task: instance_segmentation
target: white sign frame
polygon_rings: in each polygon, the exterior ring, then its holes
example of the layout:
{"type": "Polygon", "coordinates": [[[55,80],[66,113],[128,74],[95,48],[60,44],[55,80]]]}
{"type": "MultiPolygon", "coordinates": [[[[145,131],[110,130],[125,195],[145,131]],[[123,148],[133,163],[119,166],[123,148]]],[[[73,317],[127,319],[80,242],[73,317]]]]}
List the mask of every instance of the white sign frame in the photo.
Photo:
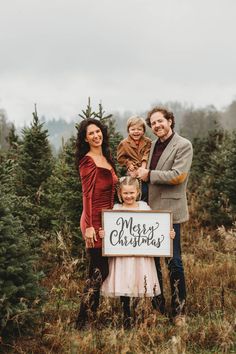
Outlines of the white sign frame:
{"type": "Polygon", "coordinates": [[[146,211],[134,210],[112,210],[102,210],[102,223],[105,234],[103,241],[102,252],[103,256],[133,256],[162,257],[173,257],[173,241],[170,237],[170,231],[173,227],[173,217],[171,211],[161,210],[150,210],[146,211]]]}

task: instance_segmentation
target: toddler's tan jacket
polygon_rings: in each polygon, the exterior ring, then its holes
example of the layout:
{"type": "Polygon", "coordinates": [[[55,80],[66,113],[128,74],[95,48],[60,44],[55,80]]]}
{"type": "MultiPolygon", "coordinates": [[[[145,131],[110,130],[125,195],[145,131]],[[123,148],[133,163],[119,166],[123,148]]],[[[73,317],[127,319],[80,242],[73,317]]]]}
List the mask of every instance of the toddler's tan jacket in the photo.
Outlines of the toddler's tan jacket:
{"type": "Polygon", "coordinates": [[[135,141],[129,136],[128,137],[121,141],[118,147],[117,152],[117,159],[118,163],[122,166],[124,166],[128,169],[131,163],[137,168],[141,166],[142,162],[147,162],[151,146],[151,139],[145,136],[143,136],[140,140],[139,145],[136,145],[135,141]]]}

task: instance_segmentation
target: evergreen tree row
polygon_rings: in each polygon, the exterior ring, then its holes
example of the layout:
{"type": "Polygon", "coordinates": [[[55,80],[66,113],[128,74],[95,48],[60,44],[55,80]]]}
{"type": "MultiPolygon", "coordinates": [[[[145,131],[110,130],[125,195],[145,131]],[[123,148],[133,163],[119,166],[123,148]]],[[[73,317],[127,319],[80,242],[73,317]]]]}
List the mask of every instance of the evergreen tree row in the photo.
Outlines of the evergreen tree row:
{"type": "Polygon", "coordinates": [[[210,131],[206,137],[201,139],[195,139],[193,143],[194,150],[194,154],[189,183],[189,200],[193,217],[202,225],[213,227],[224,225],[229,227],[236,219],[236,131],[229,132],[221,130],[210,131]]]}
{"type": "MultiPolygon", "coordinates": [[[[7,138],[9,149],[0,151],[0,237],[0,328],[5,334],[9,334],[13,328],[22,331],[29,322],[33,325],[33,319],[42,305],[44,290],[41,285],[41,280],[45,272],[49,271],[43,252],[45,242],[57,244],[57,235],[60,234],[69,245],[72,256],[79,258],[84,248],[81,233],[79,227],[80,217],[82,210],[82,195],[81,186],[75,161],[75,146],[76,140],[73,136],[63,145],[57,158],[53,157],[48,139],[48,132],[44,127],[44,123],[39,120],[35,105],[31,126],[23,129],[21,139],[17,136],[13,125],[10,130],[7,138]]],[[[116,130],[114,121],[110,115],[106,115],[101,104],[97,112],[93,111],[89,100],[86,110],[82,111],[79,119],[86,119],[92,117],[99,119],[109,127],[111,145],[111,150],[116,152],[116,148],[122,137],[116,130]]],[[[50,265],[52,267],[54,262],[60,262],[60,257],[54,257],[50,265]]]]}

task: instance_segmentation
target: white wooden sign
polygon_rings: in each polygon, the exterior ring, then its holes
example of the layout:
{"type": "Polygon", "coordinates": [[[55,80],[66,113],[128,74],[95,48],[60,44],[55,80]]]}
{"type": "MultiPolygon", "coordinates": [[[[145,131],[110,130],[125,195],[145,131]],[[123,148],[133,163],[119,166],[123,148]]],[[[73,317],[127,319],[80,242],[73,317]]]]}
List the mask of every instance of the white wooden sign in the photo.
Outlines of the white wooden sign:
{"type": "Polygon", "coordinates": [[[169,211],[159,211],[155,210],[145,211],[111,210],[102,210],[102,216],[103,228],[105,232],[105,236],[103,242],[103,256],[162,256],[171,257],[173,254],[173,241],[170,237],[170,231],[172,228],[172,213],[169,211]]]}

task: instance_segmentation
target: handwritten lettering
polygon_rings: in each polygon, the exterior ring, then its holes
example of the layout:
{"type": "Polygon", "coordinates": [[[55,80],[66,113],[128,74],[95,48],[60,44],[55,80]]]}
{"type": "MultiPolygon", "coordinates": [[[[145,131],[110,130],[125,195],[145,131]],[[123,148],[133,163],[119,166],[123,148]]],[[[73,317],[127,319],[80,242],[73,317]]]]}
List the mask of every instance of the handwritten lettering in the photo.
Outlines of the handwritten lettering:
{"type": "Polygon", "coordinates": [[[139,247],[143,244],[146,244],[148,246],[153,246],[159,248],[164,239],[164,235],[161,235],[157,238],[155,238],[155,232],[159,227],[159,223],[157,222],[153,225],[148,226],[144,224],[134,224],[133,217],[130,217],[128,220],[122,217],[119,217],[116,222],[117,228],[111,231],[110,236],[110,241],[111,245],[116,246],[116,245],[125,246],[139,247]]]}

